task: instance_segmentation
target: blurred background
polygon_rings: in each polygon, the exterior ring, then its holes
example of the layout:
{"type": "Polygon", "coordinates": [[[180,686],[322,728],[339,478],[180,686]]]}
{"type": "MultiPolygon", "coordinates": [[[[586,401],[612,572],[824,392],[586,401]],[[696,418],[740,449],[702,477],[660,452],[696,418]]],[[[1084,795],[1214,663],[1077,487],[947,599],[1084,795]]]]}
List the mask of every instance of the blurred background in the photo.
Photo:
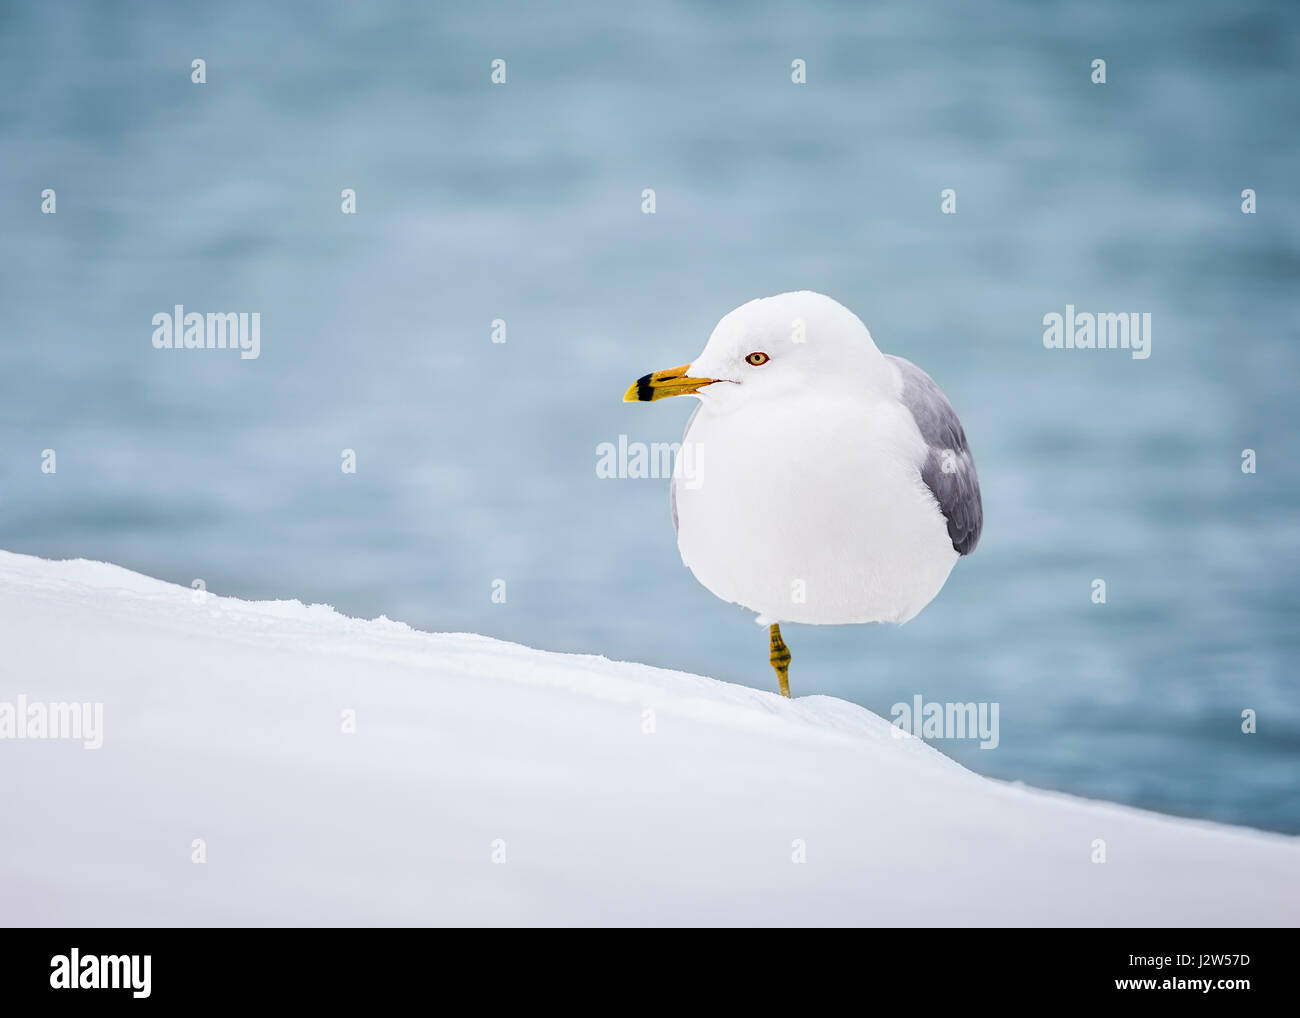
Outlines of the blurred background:
{"type": "Polygon", "coordinates": [[[905,627],[787,627],[795,693],[844,696],[882,714],[910,699],[1000,702],[1001,746],[945,741],[938,747],[983,774],[1184,815],[1300,832],[1300,625],[1296,379],[1300,361],[1300,8],[1288,3],[674,4],[407,4],[374,1],[330,11],[317,4],[0,4],[0,547],[41,556],[94,558],[241,598],[297,598],[436,631],[473,631],[546,649],[608,655],[772,689],[765,633],[698,585],[676,555],[666,481],[597,478],[600,442],[677,442],[694,401],[625,407],[620,395],[643,372],[690,361],[724,312],[754,297],[803,287],[827,292],[859,313],[882,348],[929,369],[962,416],[982,478],[984,538],[927,610],[905,627]],[[261,312],[262,356],[154,350],[151,317],[180,303],[189,310],[261,312]],[[1082,311],[1151,312],[1153,353],[1044,350],[1042,317],[1070,303],[1082,311]],[[357,215],[340,213],[341,189],[356,189],[357,215]],[[943,188],[957,191],[957,215],[939,213],[943,188]],[[494,58],[507,60],[507,85],[489,83],[494,58]],[[1258,214],[1241,213],[1242,189],[1257,190],[1258,214]],[[641,214],[642,189],[656,189],[657,214],[641,214]],[[44,448],[57,450],[57,475],[40,472],[44,448]],[[57,190],[57,214],[40,213],[44,188],[57,190]],[[193,59],[207,61],[207,84],[190,83],[193,59]],[[1244,709],[1258,712],[1258,734],[1241,734],[1244,709]],[[1093,59],[1107,60],[1107,84],[1091,83],[1093,59]],[[340,471],[341,450],[356,450],[357,474],[340,471]],[[1257,450],[1258,473],[1241,472],[1244,448],[1257,450]],[[807,61],[807,84],[790,82],[794,59],[807,61]],[[506,320],[507,343],[491,343],[492,320],[506,320]],[[506,580],[507,603],[491,603],[493,580],[506,580]]]}

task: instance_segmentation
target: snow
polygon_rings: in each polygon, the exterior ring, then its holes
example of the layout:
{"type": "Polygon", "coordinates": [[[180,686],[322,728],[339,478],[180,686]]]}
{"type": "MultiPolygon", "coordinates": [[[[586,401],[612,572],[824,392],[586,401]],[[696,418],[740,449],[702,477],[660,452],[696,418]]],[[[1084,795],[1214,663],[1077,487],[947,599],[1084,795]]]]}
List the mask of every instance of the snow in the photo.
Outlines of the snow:
{"type": "Polygon", "coordinates": [[[1166,817],[981,778],[858,706],[821,695],[794,699],[679,672],[531,649],[474,635],[422,633],[385,618],[366,622],[294,601],[249,602],[203,594],[99,562],[55,562],[0,552],[0,701],[102,702],[103,746],[91,750],[74,740],[0,738],[0,923],[13,925],[434,924],[845,924],[1294,925],[1300,912],[1300,839],[1166,817]],[[1095,839],[1105,840],[1106,862],[1092,862],[1095,839]],[[346,710],[355,711],[355,733],[343,732],[346,710]],[[201,838],[207,861],[192,861],[201,838]]]}

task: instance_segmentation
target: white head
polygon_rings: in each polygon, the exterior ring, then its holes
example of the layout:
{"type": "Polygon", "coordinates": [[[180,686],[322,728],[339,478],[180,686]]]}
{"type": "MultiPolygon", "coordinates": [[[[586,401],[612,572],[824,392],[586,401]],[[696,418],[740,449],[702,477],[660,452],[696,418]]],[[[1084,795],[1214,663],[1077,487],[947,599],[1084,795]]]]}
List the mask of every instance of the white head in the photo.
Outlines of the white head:
{"type": "Polygon", "coordinates": [[[713,409],[724,411],[758,400],[778,399],[782,394],[814,387],[827,391],[838,388],[889,395],[895,375],[876,347],[865,325],[851,311],[827,296],[809,291],[798,291],[750,301],[723,317],[712,333],[702,353],[688,365],[643,376],[626,393],[625,401],[647,401],[680,394],[696,394],[713,409]]]}

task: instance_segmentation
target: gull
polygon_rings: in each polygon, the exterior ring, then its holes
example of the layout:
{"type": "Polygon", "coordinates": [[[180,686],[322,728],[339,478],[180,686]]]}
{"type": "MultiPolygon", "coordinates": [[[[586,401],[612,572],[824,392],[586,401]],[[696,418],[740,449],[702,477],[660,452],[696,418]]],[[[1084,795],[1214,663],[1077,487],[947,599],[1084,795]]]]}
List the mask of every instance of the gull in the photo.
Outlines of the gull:
{"type": "Polygon", "coordinates": [[[947,398],[927,373],[905,359],[880,353],[865,325],[852,311],[826,295],[802,290],[754,300],[723,316],[694,362],[641,376],[626,392],[624,402],[645,402],[691,394],[700,401],[688,422],[670,488],[672,516],[681,558],[700,583],[717,597],[755,612],[759,623],[769,627],[769,658],[783,695],[789,697],[789,650],[780,632],[781,622],[823,625],[908,622],[939,593],[957,560],[975,549],[983,525],[979,481],[963,428],[947,398]],[[687,458],[695,465],[688,479],[679,468],[687,458]]]}

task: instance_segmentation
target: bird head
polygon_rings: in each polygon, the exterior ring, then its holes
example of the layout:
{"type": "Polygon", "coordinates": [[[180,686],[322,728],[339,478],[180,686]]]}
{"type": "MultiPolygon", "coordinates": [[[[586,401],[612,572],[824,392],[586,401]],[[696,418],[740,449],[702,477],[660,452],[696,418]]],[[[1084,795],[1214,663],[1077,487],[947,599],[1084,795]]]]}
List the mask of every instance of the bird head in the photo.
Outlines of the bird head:
{"type": "Polygon", "coordinates": [[[724,316],[714,329],[703,351],[692,363],[643,375],[625,392],[624,402],[653,401],[675,395],[695,395],[713,409],[726,410],[768,399],[815,384],[829,391],[837,386],[878,388],[884,393],[891,376],[865,325],[848,309],[829,297],[808,290],[752,300],[724,316]]]}

